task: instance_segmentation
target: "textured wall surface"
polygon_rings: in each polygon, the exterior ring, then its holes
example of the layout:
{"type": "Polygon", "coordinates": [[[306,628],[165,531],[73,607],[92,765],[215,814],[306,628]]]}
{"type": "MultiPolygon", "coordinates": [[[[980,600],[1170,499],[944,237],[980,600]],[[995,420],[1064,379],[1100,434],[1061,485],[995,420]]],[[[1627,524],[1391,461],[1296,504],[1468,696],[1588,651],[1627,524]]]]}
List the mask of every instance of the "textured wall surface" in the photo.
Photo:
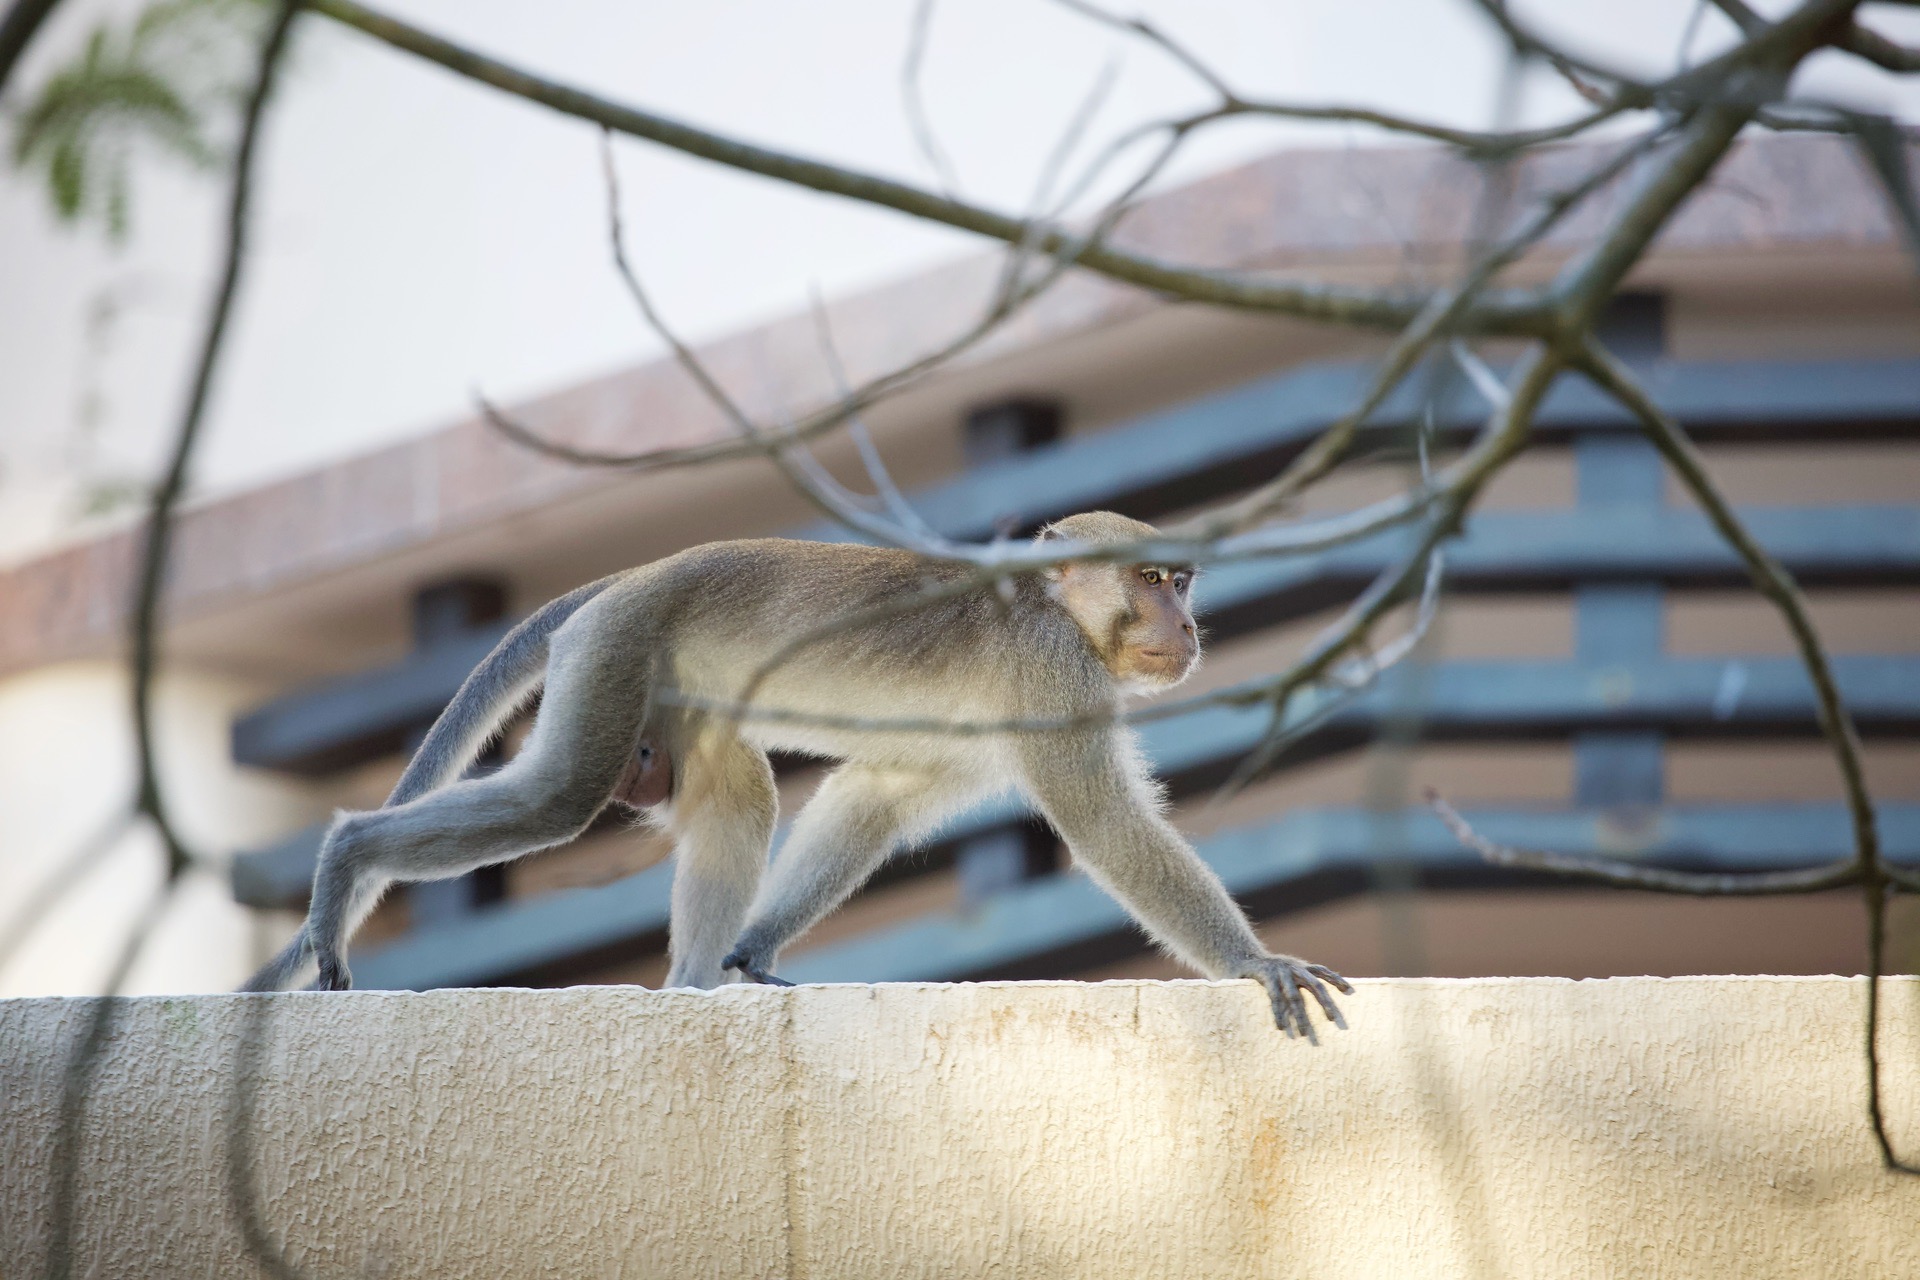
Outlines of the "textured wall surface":
{"type": "MultiPolygon", "coordinates": [[[[1276,1033],[1253,984],[1119,982],[729,989],[711,994],[604,988],[148,998],[120,1003],[80,1136],[74,1245],[77,1276],[252,1276],[229,1200],[227,1135],[242,1029],[260,1028],[250,1159],[266,1232],[303,1275],[472,1277],[1245,1276],[1920,1276],[1920,1182],[1882,1171],[1865,1121],[1860,979],[1370,981],[1346,1004],[1354,1029],[1314,1048],[1276,1033]]],[[[62,1055],[83,1030],[88,1001],[0,1001],[0,1276],[37,1275],[48,1241],[62,1055]]],[[[1895,1139],[1920,1153],[1920,981],[1888,982],[1884,1046],[1895,1139]]]]}

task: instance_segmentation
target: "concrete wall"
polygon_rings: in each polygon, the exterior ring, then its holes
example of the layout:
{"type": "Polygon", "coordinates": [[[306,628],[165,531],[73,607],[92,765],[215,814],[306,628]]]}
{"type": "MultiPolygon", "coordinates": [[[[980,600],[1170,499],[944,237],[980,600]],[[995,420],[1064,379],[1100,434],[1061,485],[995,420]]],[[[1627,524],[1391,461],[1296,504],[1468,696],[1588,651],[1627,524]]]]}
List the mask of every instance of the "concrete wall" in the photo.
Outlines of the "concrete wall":
{"type": "MultiPolygon", "coordinates": [[[[1865,1123],[1858,978],[1370,981],[1347,1004],[1354,1029],[1314,1048],[1275,1033],[1253,984],[1120,982],[728,989],[712,994],[608,988],[153,998],[124,1003],[86,1120],[76,1275],[250,1276],[227,1204],[223,1123],[237,1034],[248,1011],[267,1016],[254,1171],[269,1232],[305,1276],[1091,1276],[1904,1276],[1920,1274],[1920,1182],[1882,1171],[1865,1123]]],[[[0,1275],[37,1275],[46,1241],[62,1047],[80,1033],[86,1001],[0,1001],[0,1275]]],[[[1890,980],[1885,1049],[1896,1138],[1920,1150],[1920,980],[1890,980]]]]}

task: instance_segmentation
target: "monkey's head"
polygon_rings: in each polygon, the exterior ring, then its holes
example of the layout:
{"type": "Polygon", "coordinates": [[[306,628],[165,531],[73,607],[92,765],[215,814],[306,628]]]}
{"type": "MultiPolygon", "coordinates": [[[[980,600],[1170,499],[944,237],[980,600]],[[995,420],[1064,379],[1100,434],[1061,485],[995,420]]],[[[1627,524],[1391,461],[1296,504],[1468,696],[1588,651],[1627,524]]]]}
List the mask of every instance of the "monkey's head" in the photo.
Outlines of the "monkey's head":
{"type": "MultiPolygon", "coordinates": [[[[1186,565],[1085,562],[1058,566],[1046,572],[1049,594],[1069,613],[1114,678],[1137,692],[1169,688],[1186,679],[1199,663],[1200,645],[1188,598],[1195,571],[1186,565]]],[[[1114,545],[1158,538],[1154,526],[1110,512],[1089,512],[1068,517],[1044,528],[1040,540],[1063,539],[1093,545],[1114,545]]]]}

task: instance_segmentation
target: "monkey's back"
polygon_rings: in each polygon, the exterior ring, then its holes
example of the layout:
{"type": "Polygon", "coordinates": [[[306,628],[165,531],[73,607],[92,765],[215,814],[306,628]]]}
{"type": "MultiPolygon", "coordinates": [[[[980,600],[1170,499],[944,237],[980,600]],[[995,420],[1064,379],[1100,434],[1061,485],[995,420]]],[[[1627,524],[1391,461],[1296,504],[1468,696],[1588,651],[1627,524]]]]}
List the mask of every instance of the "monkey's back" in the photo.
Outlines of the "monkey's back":
{"type": "MultiPolygon", "coordinates": [[[[781,539],[756,539],[704,544],[633,571],[568,626],[597,625],[584,615],[600,615],[656,660],[662,685],[715,702],[733,702],[776,655],[786,654],[752,690],[756,707],[804,715],[881,720],[990,721],[1012,717],[1016,706],[1034,706],[1034,678],[1047,681],[1045,702],[1069,713],[1111,701],[1111,690],[1073,621],[1051,600],[1037,575],[1017,575],[1003,592],[991,585],[967,585],[973,569],[892,548],[781,539]]],[[[764,720],[747,722],[748,735],[768,746],[839,756],[871,754],[879,745],[872,733],[853,734],[764,720]]],[[[953,744],[921,732],[906,737],[946,754],[953,744]]]]}

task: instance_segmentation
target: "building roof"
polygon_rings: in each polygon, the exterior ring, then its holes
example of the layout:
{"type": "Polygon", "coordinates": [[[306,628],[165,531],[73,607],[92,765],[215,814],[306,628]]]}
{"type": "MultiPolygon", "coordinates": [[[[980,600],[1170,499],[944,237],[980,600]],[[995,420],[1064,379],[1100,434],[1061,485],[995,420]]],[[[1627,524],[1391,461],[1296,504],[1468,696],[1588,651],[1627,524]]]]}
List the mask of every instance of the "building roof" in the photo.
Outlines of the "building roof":
{"type": "MultiPolygon", "coordinates": [[[[511,525],[533,529],[545,514],[620,493],[635,480],[625,473],[575,468],[531,456],[473,419],[262,486],[196,503],[180,519],[169,600],[175,627],[225,616],[238,605],[321,584],[369,566],[415,563],[477,531],[511,525]]],[[[1376,282],[1436,277],[1463,240],[1480,189],[1470,164],[1438,147],[1290,150],[1147,199],[1115,237],[1131,249],[1204,266],[1269,269],[1376,282]]],[[[1683,276],[1698,266],[1847,257],[1893,263],[1901,250],[1885,201],[1847,143],[1823,137],[1759,136],[1742,142],[1669,226],[1641,271],[1650,283],[1683,276]]],[[[113,650],[125,624],[137,530],[121,529],[0,570],[0,673],[113,650]]],[[[720,440],[730,428],[672,361],[663,358],[519,405],[517,415],[548,436],[584,447],[627,452],[720,440]]],[[[838,352],[852,380],[863,380],[933,348],[972,322],[992,285],[999,257],[989,252],[834,303],[827,309],[838,352]]],[[[1080,273],[1047,294],[934,381],[981,387],[983,372],[1108,333],[1144,316],[1180,311],[1139,290],[1080,273]]],[[[703,345],[701,355],[753,410],[775,418],[803,413],[834,395],[812,316],[794,315],[703,345]]],[[[1519,180],[1522,192],[1558,187],[1597,156],[1597,147],[1579,145],[1531,158],[1519,180]]],[[[1592,237],[1621,193],[1616,189],[1570,220],[1544,244],[1535,272],[1592,237]]]]}

